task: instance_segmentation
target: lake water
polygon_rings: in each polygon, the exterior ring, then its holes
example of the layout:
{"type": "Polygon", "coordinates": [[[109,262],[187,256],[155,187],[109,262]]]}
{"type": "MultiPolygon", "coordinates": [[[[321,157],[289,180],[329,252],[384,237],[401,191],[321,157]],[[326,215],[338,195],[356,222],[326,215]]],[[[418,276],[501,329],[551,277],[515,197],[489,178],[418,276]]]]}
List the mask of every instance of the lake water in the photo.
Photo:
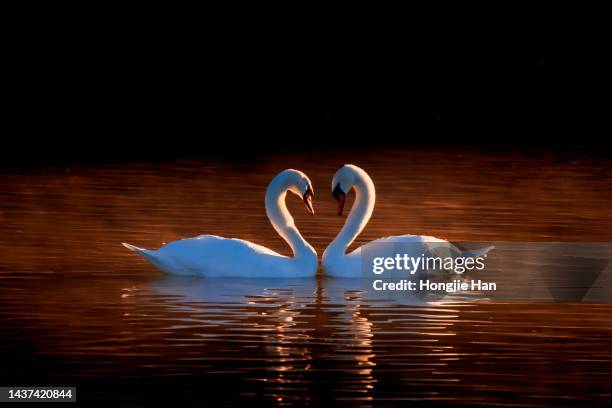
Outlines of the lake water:
{"type": "Polygon", "coordinates": [[[304,171],[314,183],[316,217],[309,217],[299,199],[290,197],[287,204],[304,236],[320,255],[346,219],[338,217],[330,189],[332,175],[345,161],[358,164],[370,173],[378,189],[374,216],[354,246],[385,235],[425,234],[456,241],[547,242],[612,242],[612,161],[581,154],[493,152],[465,149],[365,150],[276,154],[246,159],[66,166],[2,167],[0,177],[0,385],[39,385],[76,386],[79,401],[120,401],[124,406],[177,400],[226,404],[312,405],[331,400],[358,405],[438,405],[608,406],[612,397],[612,303],[450,298],[434,302],[401,302],[369,297],[355,281],[340,279],[267,280],[178,278],[164,275],[119,244],[123,241],[150,248],[184,237],[208,233],[251,240],[285,254],[290,254],[265,217],[263,197],[268,181],[280,170],[291,167],[304,171]]]}

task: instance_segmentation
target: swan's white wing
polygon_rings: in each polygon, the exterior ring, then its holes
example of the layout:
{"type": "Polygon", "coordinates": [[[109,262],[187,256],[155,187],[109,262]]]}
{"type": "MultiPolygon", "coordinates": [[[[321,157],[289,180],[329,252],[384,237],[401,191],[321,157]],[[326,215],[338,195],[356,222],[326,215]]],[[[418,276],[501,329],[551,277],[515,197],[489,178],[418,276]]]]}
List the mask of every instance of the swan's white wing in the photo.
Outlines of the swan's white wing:
{"type": "MultiPolygon", "coordinates": [[[[226,238],[214,235],[201,235],[191,239],[200,241],[205,244],[209,244],[215,241],[221,241],[225,243],[221,245],[226,245],[228,249],[233,248],[237,249],[242,246],[246,249],[250,250],[255,254],[264,254],[268,255],[282,257],[286,257],[268,248],[258,244],[248,241],[240,239],[232,238],[226,238]]],[[[181,240],[174,242],[180,242],[181,240]]]]}
{"type": "Polygon", "coordinates": [[[418,235],[402,235],[398,236],[392,236],[380,238],[372,241],[355,250],[350,256],[361,251],[376,250],[381,251],[383,247],[392,248],[395,250],[407,250],[411,252],[417,252],[420,250],[426,251],[429,256],[436,256],[441,258],[452,257],[474,257],[483,256],[496,247],[492,246],[487,246],[479,249],[463,250],[452,243],[442,239],[430,236],[418,235]],[[398,244],[396,247],[392,244],[398,244]],[[402,248],[403,244],[406,247],[402,248]]]}
{"type": "MultiPolygon", "coordinates": [[[[407,249],[411,252],[420,252],[424,251],[437,253],[445,248],[450,249],[448,246],[455,247],[447,241],[432,236],[414,235],[404,235],[383,237],[369,242],[353,251],[349,256],[358,255],[362,252],[377,251],[383,253],[379,256],[393,256],[395,251],[402,249],[407,249]]],[[[421,253],[413,255],[418,257],[421,253]]]]}
{"type": "Polygon", "coordinates": [[[294,258],[282,255],[258,244],[240,239],[219,237],[215,235],[202,235],[198,237],[183,239],[172,242],[155,251],[139,248],[128,244],[124,245],[137,252],[159,269],[165,272],[180,275],[197,275],[209,277],[237,277],[260,278],[296,278],[313,276],[316,272],[316,262],[309,268],[305,268],[294,258]]]}
{"type": "Polygon", "coordinates": [[[287,267],[288,258],[260,245],[240,239],[227,238],[211,235],[203,235],[196,238],[184,239],[172,242],[158,250],[157,253],[167,259],[171,260],[173,273],[194,274],[209,276],[251,276],[255,277],[268,274],[272,275],[287,267]]]}
{"type": "Polygon", "coordinates": [[[228,238],[211,235],[203,235],[194,238],[184,239],[172,242],[155,251],[148,250],[132,247],[158,268],[169,273],[183,275],[200,275],[210,277],[248,277],[265,278],[302,277],[313,276],[316,272],[316,264],[311,268],[304,268],[293,258],[282,255],[265,247],[245,240],[228,238]]]}
{"type": "Polygon", "coordinates": [[[328,275],[342,277],[346,277],[369,276],[369,271],[371,268],[371,262],[374,257],[394,257],[398,254],[406,254],[411,257],[417,258],[423,255],[428,256],[435,256],[446,257],[448,253],[453,251],[454,246],[446,241],[441,239],[429,236],[413,235],[402,235],[398,236],[390,236],[377,239],[367,243],[353,251],[349,254],[338,259],[324,259],[324,267],[328,275]]]}

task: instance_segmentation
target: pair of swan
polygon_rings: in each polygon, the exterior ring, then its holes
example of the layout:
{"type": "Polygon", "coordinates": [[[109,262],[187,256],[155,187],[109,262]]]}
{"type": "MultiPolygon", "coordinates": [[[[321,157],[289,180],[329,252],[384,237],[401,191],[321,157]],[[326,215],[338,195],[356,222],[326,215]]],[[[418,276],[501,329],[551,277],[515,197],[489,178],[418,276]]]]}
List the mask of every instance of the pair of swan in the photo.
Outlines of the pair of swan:
{"type": "MultiPolygon", "coordinates": [[[[285,204],[286,194],[290,192],[301,197],[308,211],[313,215],[312,199],[314,195],[311,182],[305,174],[297,170],[290,169],[280,172],[270,183],[265,194],[265,204],[267,216],[277,232],[292,249],[293,257],[287,257],[260,245],[245,240],[225,238],[213,235],[204,235],[172,242],[156,250],[147,250],[123,242],[125,247],[138,253],[155,266],[164,272],[181,275],[197,275],[211,277],[303,278],[316,275],[318,264],[317,254],[313,247],[301,236],[285,204]]],[[[434,247],[445,248],[448,253],[461,254],[461,250],[446,241],[429,236],[405,235],[387,237],[372,241],[348,254],[346,250],[363,229],[371,217],[375,201],[374,183],[364,170],[348,163],[337,171],[332,181],[332,194],[338,202],[338,216],[342,214],[347,193],[354,189],[356,193],[356,199],[341,231],[325,250],[322,260],[323,268],[326,275],[340,277],[357,277],[362,275],[362,254],[375,252],[377,256],[394,256],[393,244],[408,244],[416,258],[434,247]]],[[[469,256],[480,256],[493,248],[488,247],[475,252],[470,252],[469,256]]]]}

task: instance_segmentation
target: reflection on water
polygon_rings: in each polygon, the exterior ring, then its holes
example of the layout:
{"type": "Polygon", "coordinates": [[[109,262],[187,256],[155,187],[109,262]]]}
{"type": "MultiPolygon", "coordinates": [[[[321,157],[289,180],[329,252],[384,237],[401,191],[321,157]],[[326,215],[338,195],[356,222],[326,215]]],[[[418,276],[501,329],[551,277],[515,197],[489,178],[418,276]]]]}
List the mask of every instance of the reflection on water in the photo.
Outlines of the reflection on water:
{"type": "Polygon", "coordinates": [[[612,182],[609,162],[551,156],[493,155],[483,153],[374,151],[337,153],[314,157],[270,157],[257,163],[191,162],[60,168],[4,169],[0,179],[0,337],[2,385],[31,384],[78,385],[80,400],[167,401],[174,399],[228,403],[243,401],[289,404],[331,399],[368,405],[385,405],[400,401],[426,404],[493,404],[506,401],[527,406],[605,404],[611,398],[612,358],[612,303],[563,303],[528,301],[474,301],[453,296],[430,303],[422,299],[388,299],[369,296],[358,281],[326,278],[287,280],[205,279],[164,276],[118,244],[122,241],[152,247],[181,237],[207,233],[246,238],[284,253],[289,253],[264,217],[263,196],[267,182],[278,171],[290,166],[306,171],[315,186],[317,217],[308,217],[298,199],[288,203],[301,231],[320,253],[342,225],[329,190],[330,177],[341,163],[352,160],[370,172],[377,186],[378,200],[374,216],[357,244],[388,234],[424,233],[458,241],[610,241],[612,182]]]}

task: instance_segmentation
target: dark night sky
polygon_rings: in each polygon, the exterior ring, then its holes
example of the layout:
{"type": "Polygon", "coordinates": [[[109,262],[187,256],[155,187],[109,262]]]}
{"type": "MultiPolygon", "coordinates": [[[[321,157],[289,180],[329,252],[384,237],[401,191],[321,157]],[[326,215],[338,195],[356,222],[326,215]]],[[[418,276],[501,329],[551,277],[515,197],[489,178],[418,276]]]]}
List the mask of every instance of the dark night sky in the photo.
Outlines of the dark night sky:
{"type": "Polygon", "coordinates": [[[434,145],[458,144],[516,148],[533,145],[549,148],[585,147],[597,151],[611,146],[612,118],[610,50],[585,37],[566,36],[549,29],[475,30],[469,33],[460,26],[441,33],[434,28],[350,31],[327,35],[292,37],[281,31],[257,29],[203,33],[199,29],[156,33],[145,31],[127,36],[109,36],[107,31],[83,34],[79,29],[60,28],[24,39],[28,46],[14,45],[14,84],[16,91],[11,104],[11,126],[4,131],[15,136],[3,151],[5,162],[147,158],[210,155],[247,155],[272,149],[319,149],[342,148],[345,144],[434,145]]]}

